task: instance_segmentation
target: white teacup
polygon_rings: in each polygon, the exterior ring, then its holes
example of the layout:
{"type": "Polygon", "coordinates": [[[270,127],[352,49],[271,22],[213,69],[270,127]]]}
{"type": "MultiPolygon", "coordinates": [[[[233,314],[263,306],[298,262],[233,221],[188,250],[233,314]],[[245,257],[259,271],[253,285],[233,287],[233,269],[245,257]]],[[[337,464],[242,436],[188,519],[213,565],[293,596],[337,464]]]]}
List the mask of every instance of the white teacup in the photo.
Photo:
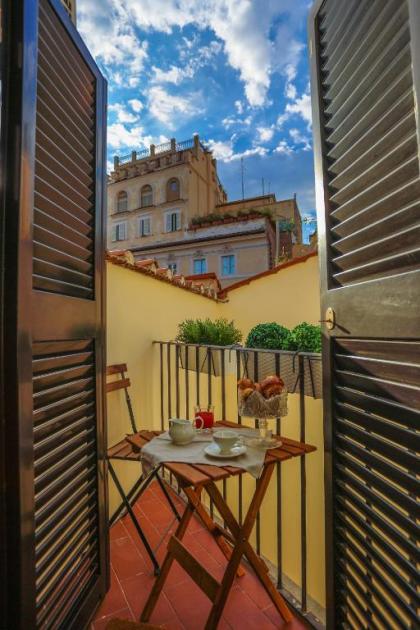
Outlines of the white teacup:
{"type": "Polygon", "coordinates": [[[220,449],[220,452],[228,454],[232,449],[238,442],[240,437],[239,434],[234,431],[228,430],[219,430],[213,433],[213,439],[220,449]]]}

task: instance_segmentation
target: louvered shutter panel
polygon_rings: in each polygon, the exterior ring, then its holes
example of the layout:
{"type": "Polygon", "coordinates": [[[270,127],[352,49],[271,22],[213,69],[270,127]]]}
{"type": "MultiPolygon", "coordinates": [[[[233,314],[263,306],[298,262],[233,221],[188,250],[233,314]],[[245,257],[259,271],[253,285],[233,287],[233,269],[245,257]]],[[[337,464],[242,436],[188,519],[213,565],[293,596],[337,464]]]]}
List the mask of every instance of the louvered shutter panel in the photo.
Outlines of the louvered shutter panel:
{"type": "Polygon", "coordinates": [[[117,239],[117,227],[114,223],[111,227],[111,238],[112,242],[115,242],[117,239]]]}
{"type": "Polygon", "coordinates": [[[11,432],[9,469],[17,471],[11,487],[17,498],[9,504],[16,530],[13,543],[14,574],[10,585],[12,620],[8,627],[47,630],[85,628],[105,592],[108,584],[104,409],[104,224],[106,83],[59,0],[26,0],[8,5],[18,53],[11,55],[13,95],[16,120],[8,126],[11,134],[17,131],[8,165],[13,164],[12,178],[19,178],[12,191],[10,211],[16,215],[16,232],[10,231],[17,259],[9,261],[10,285],[9,302],[14,303],[9,318],[11,367],[8,379],[11,399],[16,400],[14,416],[7,419],[11,432]]]}
{"type": "Polygon", "coordinates": [[[415,0],[328,0],[315,2],[310,22],[310,35],[315,161],[320,245],[322,316],[325,320],[328,307],[334,310],[336,325],[332,330],[324,329],[324,389],[327,466],[327,541],[328,627],[332,628],[418,628],[419,597],[415,582],[418,568],[419,477],[420,373],[420,137],[418,113],[420,100],[420,4],[415,0]]]}
{"type": "Polygon", "coordinates": [[[172,230],[172,215],[173,214],[169,213],[167,214],[166,215],[166,232],[171,232],[172,230]]]}

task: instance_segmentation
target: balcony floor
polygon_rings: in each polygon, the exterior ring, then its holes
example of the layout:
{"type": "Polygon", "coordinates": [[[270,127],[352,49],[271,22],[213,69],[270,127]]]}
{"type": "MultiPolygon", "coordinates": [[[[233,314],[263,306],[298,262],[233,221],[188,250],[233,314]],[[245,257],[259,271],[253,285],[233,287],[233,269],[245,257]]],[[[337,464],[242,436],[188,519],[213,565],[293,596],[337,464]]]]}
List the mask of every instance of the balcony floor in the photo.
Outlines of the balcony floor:
{"type": "MultiPolygon", "coordinates": [[[[151,564],[130,520],[126,516],[111,528],[111,587],[100,607],[90,630],[104,630],[109,620],[115,617],[133,620],[138,619],[154,580],[151,564]]],[[[218,626],[218,630],[273,630],[277,628],[292,630],[302,630],[308,626],[296,619],[288,625],[284,622],[252,571],[247,569],[246,575],[236,579],[225,607],[222,620],[218,626]]],[[[176,562],[172,567],[164,589],[150,621],[169,630],[199,630],[203,628],[210,608],[210,601],[176,562]]],[[[153,483],[135,505],[135,511],[152,547],[156,546],[171,522],[172,515],[158,485],[153,483]]],[[[210,534],[194,518],[183,540],[189,549],[217,579],[221,579],[226,561],[210,534]]],[[[159,562],[163,559],[166,549],[166,539],[157,552],[159,562]]],[[[176,497],[177,504],[182,509],[183,503],[176,497]]]]}

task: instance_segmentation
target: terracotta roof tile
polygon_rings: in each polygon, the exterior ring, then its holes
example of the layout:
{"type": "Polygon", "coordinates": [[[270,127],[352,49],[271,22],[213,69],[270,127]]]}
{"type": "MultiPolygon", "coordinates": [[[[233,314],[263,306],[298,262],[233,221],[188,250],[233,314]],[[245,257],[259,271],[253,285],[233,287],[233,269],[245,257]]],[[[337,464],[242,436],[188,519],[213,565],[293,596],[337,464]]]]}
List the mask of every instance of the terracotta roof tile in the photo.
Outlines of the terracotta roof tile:
{"type": "Polygon", "coordinates": [[[169,268],[155,268],[152,264],[146,265],[138,264],[147,261],[139,261],[135,262],[132,252],[128,250],[113,250],[106,253],[106,260],[115,265],[120,266],[153,278],[157,280],[171,284],[181,289],[186,290],[209,299],[218,301],[217,293],[213,288],[206,289],[203,284],[198,285],[186,280],[184,276],[178,275],[174,276],[169,268]]]}

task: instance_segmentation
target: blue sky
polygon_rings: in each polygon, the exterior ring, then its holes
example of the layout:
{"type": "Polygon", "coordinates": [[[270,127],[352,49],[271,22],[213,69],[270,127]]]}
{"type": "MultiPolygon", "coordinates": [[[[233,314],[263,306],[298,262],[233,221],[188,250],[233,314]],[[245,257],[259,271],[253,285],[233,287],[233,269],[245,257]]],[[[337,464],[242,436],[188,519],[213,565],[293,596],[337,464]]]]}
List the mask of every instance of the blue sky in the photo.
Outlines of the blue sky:
{"type": "Polygon", "coordinates": [[[312,213],[315,206],[308,65],[306,39],[306,19],[311,2],[307,0],[100,0],[78,0],[78,28],[108,80],[109,87],[108,156],[110,163],[114,154],[122,154],[176,137],[178,141],[189,138],[196,132],[212,148],[218,163],[219,174],[231,200],[241,196],[241,156],[245,166],[245,196],[262,195],[262,177],[265,181],[265,191],[275,192],[278,199],[289,198],[296,192],[302,214],[312,213]]]}

